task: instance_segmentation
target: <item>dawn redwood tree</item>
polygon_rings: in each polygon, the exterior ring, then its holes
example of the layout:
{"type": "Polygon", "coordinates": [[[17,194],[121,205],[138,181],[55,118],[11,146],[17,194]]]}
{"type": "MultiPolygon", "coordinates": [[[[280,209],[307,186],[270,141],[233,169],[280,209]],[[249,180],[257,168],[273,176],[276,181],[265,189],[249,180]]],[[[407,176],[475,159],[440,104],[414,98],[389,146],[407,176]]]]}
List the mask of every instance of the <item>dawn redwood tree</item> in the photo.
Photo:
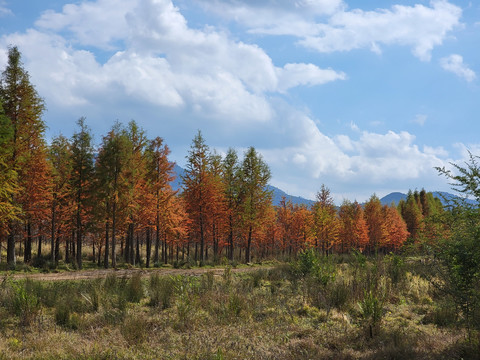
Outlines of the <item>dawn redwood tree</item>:
{"type": "Polygon", "coordinates": [[[409,234],[407,230],[407,226],[402,217],[395,206],[384,206],[384,232],[383,237],[381,241],[381,247],[385,252],[390,251],[395,251],[399,249],[405,242],[409,234]]]}
{"type": "Polygon", "coordinates": [[[103,138],[96,162],[96,173],[99,195],[104,205],[105,217],[105,243],[104,266],[108,268],[108,258],[110,250],[109,237],[111,232],[111,255],[112,267],[116,269],[116,243],[119,219],[124,213],[125,208],[124,203],[125,196],[128,190],[125,176],[125,170],[129,163],[128,158],[128,139],[125,133],[121,128],[120,124],[116,123],[105,137],[103,138]]]}
{"type": "MultiPolygon", "coordinates": [[[[17,47],[10,47],[8,51],[8,60],[6,68],[2,74],[0,81],[0,98],[3,104],[4,113],[10,122],[12,135],[9,139],[9,158],[7,163],[9,171],[14,171],[18,173],[17,181],[19,191],[13,194],[13,204],[23,207],[18,197],[22,192],[28,173],[32,158],[32,145],[42,149],[45,125],[41,117],[45,109],[44,103],[31,83],[28,72],[24,70],[21,60],[21,55],[17,47]]],[[[9,266],[14,266],[16,262],[15,251],[15,241],[21,227],[19,223],[12,218],[8,222],[7,253],[7,261],[9,266]]],[[[25,195],[24,200],[29,201],[25,195]]]]}
{"type": "Polygon", "coordinates": [[[47,160],[47,149],[44,144],[42,139],[34,139],[30,145],[30,154],[21,172],[22,176],[22,191],[18,197],[23,209],[25,226],[27,231],[27,235],[25,239],[24,256],[24,262],[27,263],[32,260],[32,249],[33,231],[35,228],[38,239],[38,245],[37,256],[41,256],[42,242],[48,226],[47,222],[50,210],[52,194],[51,189],[53,184],[50,164],[47,160]]]}
{"type": "Polygon", "coordinates": [[[280,237],[282,240],[282,251],[286,251],[288,248],[289,255],[291,255],[292,249],[292,242],[293,234],[292,236],[293,218],[293,205],[291,201],[292,200],[288,200],[283,196],[277,208],[277,219],[279,227],[280,233],[280,237]]]}
{"type": "Polygon", "coordinates": [[[408,231],[412,239],[417,240],[422,234],[424,225],[423,221],[423,217],[420,199],[418,192],[413,192],[409,191],[407,197],[406,201],[400,201],[399,206],[400,211],[403,218],[406,223],[408,231]]]}
{"type": "Polygon", "coordinates": [[[228,258],[233,261],[234,253],[234,240],[239,227],[240,213],[240,166],[237,153],[233,148],[229,148],[225,157],[223,160],[223,167],[224,197],[226,206],[227,226],[227,236],[228,258]]]}
{"type": "Polygon", "coordinates": [[[328,254],[332,246],[337,242],[339,226],[336,210],[333,199],[328,188],[322,184],[321,189],[316,196],[317,200],[312,208],[313,218],[312,227],[313,225],[313,233],[315,237],[315,248],[322,251],[323,254],[328,254]]]}
{"type": "Polygon", "coordinates": [[[225,195],[225,183],[223,180],[223,174],[222,157],[214,150],[210,157],[209,173],[211,174],[211,184],[212,188],[211,201],[210,205],[212,210],[211,215],[211,221],[209,225],[210,229],[211,240],[213,248],[214,261],[217,262],[220,250],[221,238],[227,225],[227,211],[225,195]]]}
{"type": "Polygon", "coordinates": [[[82,246],[86,222],[91,210],[93,189],[92,188],[94,176],[94,162],[93,164],[94,154],[91,132],[85,122],[85,118],[83,117],[77,121],[78,130],[73,135],[71,142],[72,170],[70,181],[71,190],[73,194],[73,200],[75,223],[76,249],[76,264],[80,270],[82,267],[82,246]]]}
{"type": "MultiPolygon", "coordinates": [[[[12,168],[9,165],[11,158],[13,130],[11,122],[4,114],[2,103],[0,98],[0,249],[1,249],[3,237],[7,234],[9,224],[14,221],[17,221],[21,210],[18,204],[13,201],[18,190],[17,179],[17,172],[12,168]]],[[[1,250],[0,252],[0,263],[1,261],[1,250]]]]}
{"type": "Polygon", "coordinates": [[[360,204],[356,201],[352,203],[351,201],[345,200],[340,207],[339,214],[340,225],[339,236],[339,241],[338,241],[341,252],[347,251],[351,248],[354,248],[361,252],[363,251],[368,244],[369,240],[368,235],[368,229],[363,210],[360,204]]]}
{"type": "Polygon", "coordinates": [[[247,232],[247,239],[245,257],[245,263],[251,262],[251,247],[254,234],[262,225],[262,221],[264,218],[266,209],[271,202],[272,195],[270,191],[266,188],[271,177],[270,169],[260,154],[256,151],[254,147],[250,147],[245,153],[241,168],[241,188],[240,192],[242,206],[243,224],[244,228],[247,232]]]}
{"type": "Polygon", "coordinates": [[[379,199],[374,193],[370,198],[365,205],[365,217],[368,228],[369,242],[368,247],[368,251],[371,253],[377,252],[380,245],[384,236],[384,223],[383,208],[379,199]]]}
{"type": "Polygon", "coordinates": [[[124,254],[126,261],[131,264],[140,261],[138,238],[137,235],[137,244],[135,244],[135,234],[143,211],[142,207],[143,192],[146,191],[146,160],[144,154],[147,143],[147,139],[143,130],[139,128],[135,121],[130,121],[124,132],[127,140],[126,157],[127,162],[124,171],[124,177],[126,188],[124,193],[128,228],[124,254]]]}
{"type": "Polygon", "coordinates": [[[184,188],[183,194],[185,201],[186,211],[190,219],[190,233],[200,246],[200,255],[199,259],[202,264],[205,260],[205,249],[207,237],[208,225],[211,221],[212,207],[212,199],[215,189],[213,184],[214,180],[210,170],[210,152],[200,131],[199,130],[194,139],[187,157],[187,162],[185,174],[182,179],[184,188]]]}
{"type": "MultiPolygon", "coordinates": [[[[153,196],[153,211],[155,230],[154,263],[159,263],[159,250],[161,239],[162,224],[165,225],[162,221],[166,213],[172,209],[168,206],[171,199],[175,194],[170,184],[174,179],[173,171],[174,163],[169,162],[168,157],[170,151],[167,145],[162,138],[157,137],[150,141],[147,147],[146,154],[146,158],[147,176],[149,181],[150,191],[153,196]]],[[[164,245],[162,242],[162,260],[166,261],[165,251],[164,245]]],[[[147,246],[147,261],[149,264],[150,248],[150,242],[147,246]]]]}
{"type": "Polygon", "coordinates": [[[49,149],[48,157],[52,171],[52,196],[50,210],[50,217],[51,223],[50,227],[51,245],[51,261],[56,264],[59,259],[59,254],[60,238],[64,237],[69,224],[70,213],[72,212],[71,201],[71,184],[70,179],[72,171],[72,160],[71,145],[68,139],[61,134],[53,139],[49,149]]]}

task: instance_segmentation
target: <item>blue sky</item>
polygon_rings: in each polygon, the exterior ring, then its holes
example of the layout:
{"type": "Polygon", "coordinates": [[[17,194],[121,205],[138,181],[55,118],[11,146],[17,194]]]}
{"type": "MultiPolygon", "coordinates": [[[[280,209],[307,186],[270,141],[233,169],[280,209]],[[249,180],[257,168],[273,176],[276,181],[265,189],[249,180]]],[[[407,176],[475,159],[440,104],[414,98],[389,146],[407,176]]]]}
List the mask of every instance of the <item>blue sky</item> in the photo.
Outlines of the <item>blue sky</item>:
{"type": "Polygon", "coordinates": [[[172,150],[171,158],[182,166],[193,136],[200,128],[209,146],[223,153],[231,146],[241,152],[252,144],[262,153],[272,170],[272,184],[292,194],[313,198],[323,183],[330,188],[338,204],[344,199],[364,201],[374,193],[383,196],[393,191],[424,188],[430,191],[449,189],[446,180],[438,176],[433,167],[465,162],[469,150],[480,155],[479,124],[480,2],[454,0],[343,1],[339,0],[93,0],[89,1],[31,0],[0,0],[0,69],[5,67],[7,45],[16,44],[22,53],[24,64],[48,109],[44,117],[48,127],[48,139],[60,133],[70,136],[79,117],[85,116],[96,137],[97,144],[116,120],[126,123],[134,118],[151,137],[162,136],[172,150]]]}

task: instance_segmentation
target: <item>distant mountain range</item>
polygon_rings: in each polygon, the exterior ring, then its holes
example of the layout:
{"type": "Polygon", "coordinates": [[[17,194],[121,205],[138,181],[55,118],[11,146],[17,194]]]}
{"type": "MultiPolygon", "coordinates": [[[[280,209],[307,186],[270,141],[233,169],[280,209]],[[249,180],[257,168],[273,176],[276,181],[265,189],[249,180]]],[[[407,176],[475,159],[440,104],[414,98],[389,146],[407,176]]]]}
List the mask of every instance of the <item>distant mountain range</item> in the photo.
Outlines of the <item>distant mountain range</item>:
{"type": "MultiPolygon", "coordinates": [[[[402,200],[406,200],[408,195],[403,193],[397,192],[393,192],[380,199],[382,205],[389,205],[393,203],[396,205],[402,200]]],[[[443,205],[447,205],[448,203],[456,200],[459,201],[463,198],[456,195],[446,192],[434,191],[436,192],[431,192],[433,196],[440,199],[443,205]]],[[[465,201],[467,204],[474,205],[476,204],[476,200],[466,199],[465,201]]]]}
{"type": "MultiPolygon", "coordinates": [[[[279,205],[282,198],[283,197],[295,204],[301,205],[302,204],[309,206],[313,205],[315,202],[312,200],[307,199],[297,196],[293,196],[286,193],[282,190],[276,187],[270,185],[266,185],[268,190],[272,191],[272,201],[275,206],[279,205]]],[[[175,180],[171,184],[173,190],[180,190],[182,185],[182,177],[185,173],[184,169],[176,164],[174,166],[175,180]]]]}
{"type": "MultiPolygon", "coordinates": [[[[275,206],[279,205],[283,196],[294,204],[301,205],[305,205],[310,208],[315,202],[315,201],[298,196],[290,195],[278,188],[270,185],[266,185],[268,190],[272,191],[272,201],[275,206]]],[[[405,201],[408,195],[400,192],[393,192],[379,199],[383,205],[389,205],[393,203],[397,206],[401,199],[405,201]]],[[[175,164],[173,169],[176,177],[174,181],[171,183],[173,190],[179,190],[182,185],[181,177],[185,174],[185,170],[181,167],[175,164]]],[[[460,199],[460,197],[450,193],[437,191],[432,193],[434,197],[436,197],[440,199],[444,205],[450,201],[456,199],[460,199]]],[[[465,200],[472,205],[476,203],[474,200],[465,200]]]]}

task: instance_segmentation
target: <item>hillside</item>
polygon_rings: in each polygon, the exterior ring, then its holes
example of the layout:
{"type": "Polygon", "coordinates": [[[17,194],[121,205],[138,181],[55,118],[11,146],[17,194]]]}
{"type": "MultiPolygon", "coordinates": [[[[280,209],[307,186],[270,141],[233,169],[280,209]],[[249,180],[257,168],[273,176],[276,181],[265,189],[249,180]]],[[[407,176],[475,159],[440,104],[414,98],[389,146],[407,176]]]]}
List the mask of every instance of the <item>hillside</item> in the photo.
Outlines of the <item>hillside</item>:
{"type": "MultiPolygon", "coordinates": [[[[274,186],[268,185],[267,188],[268,190],[272,191],[272,199],[275,206],[279,205],[283,196],[288,200],[290,200],[293,204],[310,206],[314,204],[314,201],[297,196],[289,195],[284,191],[274,186]]],[[[181,167],[176,164],[174,166],[175,180],[171,183],[173,190],[181,190],[182,182],[181,177],[185,174],[185,170],[181,167]]]]}

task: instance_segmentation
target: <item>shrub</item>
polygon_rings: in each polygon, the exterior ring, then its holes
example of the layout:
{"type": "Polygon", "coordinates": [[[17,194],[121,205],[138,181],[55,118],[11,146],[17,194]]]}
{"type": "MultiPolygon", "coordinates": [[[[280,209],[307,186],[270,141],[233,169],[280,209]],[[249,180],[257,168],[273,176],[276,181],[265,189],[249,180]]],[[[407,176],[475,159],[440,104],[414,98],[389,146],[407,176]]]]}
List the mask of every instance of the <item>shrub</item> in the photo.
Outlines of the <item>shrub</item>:
{"type": "Polygon", "coordinates": [[[128,302],[137,303],[141,301],[141,300],[144,296],[144,292],[143,283],[141,277],[141,273],[137,272],[128,280],[127,285],[125,290],[126,292],[126,299],[128,302]]]}
{"type": "Polygon", "coordinates": [[[405,279],[406,275],[406,268],[404,260],[401,256],[391,253],[389,255],[385,256],[384,260],[385,260],[387,271],[393,285],[396,285],[405,279]]]}
{"type": "Polygon", "coordinates": [[[148,291],[150,299],[149,304],[151,306],[158,306],[162,308],[162,309],[166,309],[170,307],[175,291],[175,279],[172,277],[160,277],[157,273],[150,276],[148,291]]]}
{"type": "Polygon", "coordinates": [[[129,345],[137,345],[142,343],[146,341],[149,333],[147,324],[147,319],[142,315],[131,315],[126,318],[120,329],[121,334],[129,345]]]}
{"type": "Polygon", "coordinates": [[[370,290],[369,291],[365,291],[363,300],[358,303],[360,314],[365,322],[367,326],[370,338],[372,338],[377,331],[381,320],[384,314],[384,302],[382,298],[378,297],[374,291],[370,290]]]}
{"type": "Polygon", "coordinates": [[[11,288],[9,305],[14,314],[19,317],[21,324],[25,326],[31,324],[36,318],[40,309],[40,303],[36,295],[32,292],[27,290],[29,280],[23,282],[13,282],[10,284],[11,288]]]}

